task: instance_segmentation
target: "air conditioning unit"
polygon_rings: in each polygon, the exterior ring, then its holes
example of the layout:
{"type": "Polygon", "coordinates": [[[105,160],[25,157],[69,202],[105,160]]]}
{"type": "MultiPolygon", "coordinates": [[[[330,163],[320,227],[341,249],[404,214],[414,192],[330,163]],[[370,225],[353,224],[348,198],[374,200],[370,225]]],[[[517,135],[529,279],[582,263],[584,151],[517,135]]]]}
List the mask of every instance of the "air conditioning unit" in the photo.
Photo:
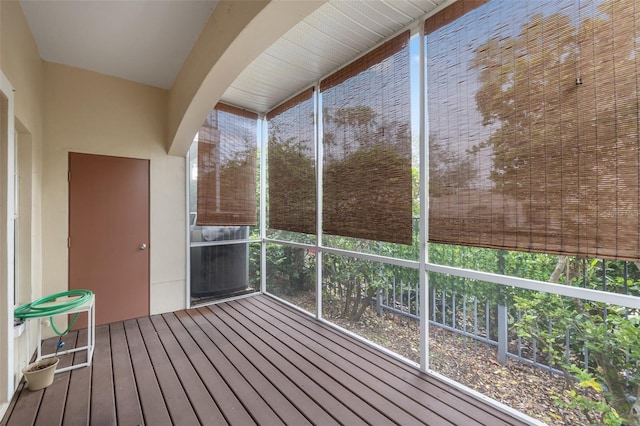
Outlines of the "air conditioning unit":
{"type": "Polygon", "coordinates": [[[239,227],[196,227],[192,227],[191,236],[191,242],[229,241],[229,244],[208,246],[199,245],[191,247],[190,275],[191,279],[191,298],[197,298],[218,297],[246,291],[249,285],[249,243],[234,243],[233,241],[248,239],[249,227],[245,226],[239,227]]]}

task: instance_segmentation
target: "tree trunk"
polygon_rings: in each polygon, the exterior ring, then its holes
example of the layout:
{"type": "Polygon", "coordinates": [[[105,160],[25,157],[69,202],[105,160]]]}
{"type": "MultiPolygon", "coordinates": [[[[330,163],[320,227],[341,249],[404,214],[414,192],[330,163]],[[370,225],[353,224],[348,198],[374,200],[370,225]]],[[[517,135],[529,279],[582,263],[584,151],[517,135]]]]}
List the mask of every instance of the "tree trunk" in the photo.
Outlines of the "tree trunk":
{"type": "Polygon", "coordinates": [[[558,284],[561,276],[565,270],[567,262],[567,257],[565,256],[558,256],[558,259],[557,264],[549,279],[549,282],[558,284]]]}

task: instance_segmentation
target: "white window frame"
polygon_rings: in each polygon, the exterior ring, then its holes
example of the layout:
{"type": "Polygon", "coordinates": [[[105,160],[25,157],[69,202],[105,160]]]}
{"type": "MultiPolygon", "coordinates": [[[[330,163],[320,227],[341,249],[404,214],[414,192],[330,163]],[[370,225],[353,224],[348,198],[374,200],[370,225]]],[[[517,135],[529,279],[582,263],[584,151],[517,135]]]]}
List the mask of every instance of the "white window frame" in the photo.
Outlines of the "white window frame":
{"type": "Polygon", "coordinates": [[[20,303],[20,285],[19,262],[20,244],[19,221],[19,174],[18,133],[14,128],[13,149],[14,154],[13,163],[13,169],[12,173],[13,179],[13,213],[12,217],[13,223],[13,236],[14,240],[13,245],[14,250],[13,267],[14,274],[13,279],[14,286],[13,301],[13,309],[17,308],[20,303]]]}
{"type": "Polygon", "coordinates": [[[3,226],[6,240],[1,243],[5,244],[6,254],[0,261],[0,270],[4,272],[0,278],[0,325],[0,345],[5,348],[0,353],[0,413],[4,412],[14,393],[13,369],[14,365],[13,312],[14,303],[15,241],[14,235],[15,215],[15,194],[14,190],[15,148],[14,88],[1,70],[0,72],[0,92],[7,100],[7,107],[6,116],[1,118],[8,124],[4,130],[7,142],[6,155],[0,156],[6,163],[6,199],[1,203],[5,205],[6,222],[3,226]]]}

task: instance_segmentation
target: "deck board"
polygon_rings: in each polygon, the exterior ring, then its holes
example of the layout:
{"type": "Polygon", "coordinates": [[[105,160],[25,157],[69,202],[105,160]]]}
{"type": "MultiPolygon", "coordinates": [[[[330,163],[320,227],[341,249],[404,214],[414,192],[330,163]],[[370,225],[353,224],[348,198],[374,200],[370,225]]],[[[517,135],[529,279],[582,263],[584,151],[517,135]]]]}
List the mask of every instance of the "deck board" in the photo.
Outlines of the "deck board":
{"type": "MultiPolygon", "coordinates": [[[[45,390],[33,391],[28,391],[24,378],[16,390],[16,394],[2,423],[3,426],[5,425],[5,421],[8,426],[17,426],[33,424],[37,421],[38,412],[42,404],[44,398],[45,390]]],[[[42,344],[43,351],[51,351],[55,344],[51,339],[42,344]]],[[[61,379],[56,377],[51,387],[55,389],[60,386],[61,379]]],[[[76,335],[64,338],[68,342],[75,341],[76,335]]],[[[66,390],[61,396],[66,397],[66,390]]],[[[47,403],[43,407],[47,410],[47,403]]],[[[31,361],[36,358],[34,356],[31,361]]],[[[53,419],[56,420],[55,416],[53,419]]]]}
{"type": "MultiPolygon", "coordinates": [[[[343,401],[349,411],[360,418],[366,423],[379,425],[394,424],[391,420],[381,415],[373,404],[362,395],[357,393],[354,389],[349,387],[349,380],[343,381],[341,373],[334,376],[332,363],[326,362],[321,362],[309,348],[301,347],[294,339],[268,324],[264,326],[273,333],[278,335],[282,346],[278,346],[281,353],[301,368],[311,378],[322,386],[322,392],[331,395],[343,401]]],[[[256,314],[249,309],[244,309],[245,317],[256,319],[256,314]]],[[[255,320],[260,323],[260,316],[255,320]]]]}
{"type": "MultiPolygon", "coordinates": [[[[91,388],[91,382],[92,368],[78,368],[70,371],[69,386],[67,392],[67,400],[64,408],[63,425],[75,426],[89,423],[90,413],[90,406],[91,392],[86,391],[91,388]]],[[[74,354],[74,363],[82,363],[86,362],[86,351],[81,351],[74,354]]],[[[78,331],[78,342],[86,342],[86,329],[78,331]]]]}
{"type": "Polygon", "coordinates": [[[112,426],[117,424],[113,374],[111,359],[111,345],[109,337],[109,325],[96,326],[96,343],[93,356],[92,377],[91,387],[103,390],[100,392],[91,392],[91,413],[90,424],[98,426],[112,426]]]}
{"type": "MultiPolygon", "coordinates": [[[[45,424],[94,425],[270,425],[286,424],[347,425],[373,424],[480,425],[521,425],[526,423],[396,359],[267,296],[253,296],[211,306],[135,319],[97,327],[95,352],[92,366],[58,374],[53,385],[42,391],[30,392],[21,384],[0,426],[45,424]]],[[[77,339],[83,342],[85,330],[64,336],[68,347],[77,339]]],[[[50,339],[44,343],[50,347],[58,340],[50,339]]],[[[71,357],[64,357],[60,362],[71,363],[71,357]]],[[[77,352],[75,362],[86,354],[77,352]]]]}
{"type": "MultiPolygon", "coordinates": [[[[385,376],[381,377],[371,373],[368,369],[375,367],[367,363],[362,363],[362,359],[340,346],[331,344],[323,338],[311,338],[300,331],[301,325],[298,318],[292,321],[287,321],[283,318],[277,318],[277,313],[273,312],[273,318],[279,322],[274,321],[270,324],[280,330],[282,335],[290,336],[306,348],[317,347],[314,351],[310,349],[306,350],[307,359],[316,359],[315,364],[323,367],[326,373],[345,384],[369,401],[380,414],[391,421],[396,421],[402,424],[417,424],[423,419],[429,419],[436,424],[440,425],[455,424],[440,416],[437,412],[429,410],[404,395],[388,385],[384,380],[393,378],[385,376]]],[[[466,424],[473,419],[464,418],[466,424]]]]}
{"type": "Polygon", "coordinates": [[[261,396],[250,384],[231,361],[219,349],[212,340],[198,324],[191,315],[199,316],[194,310],[189,313],[184,312],[177,312],[176,315],[199,347],[206,356],[211,364],[217,371],[221,380],[220,385],[224,384],[225,387],[235,394],[252,419],[259,424],[284,424],[269,405],[265,403],[261,396]]]}
{"type": "MultiPolygon", "coordinates": [[[[265,357],[271,361],[276,368],[284,374],[304,392],[321,407],[332,407],[331,415],[340,420],[345,424],[352,425],[367,424],[360,417],[345,405],[344,401],[353,400],[354,395],[344,388],[336,390],[337,397],[322,387],[322,381],[326,376],[318,376],[315,366],[309,364],[305,370],[296,362],[295,353],[285,345],[273,338],[267,333],[257,333],[253,341],[256,346],[260,346],[265,357]]],[[[233,328],[240,333],[251,335],[252,330],[258,330],[259,324],[249,321],[255,317],[252,312],[244,312],[243,316],[234,316],[230,314],[228,318],[233,318],[233,322],[239,326],[233,328]]],[[[224,311],[231,308],[226,306],[220,308],[224,311]]]]}
{"type": "Polygon", "coordinates": [[[187,426],[196,426],[200,423],[182,386],[177,374],[170,361],[151,321],[149,317],[144,317],[137,320],[144,341],[159,385],[168,408],[172,423],[187,426]]]}
{"type": "MultiPolygon", "coordinates": [[[[127,341],[123,322],[109,324],[110,341],[111,345],[111,362],[113,374],[116,419],[121,422],[125,419],[135,425],[140,425],[144,423],[142,411],[130,356],[128,343],[127,341]]],[[[95,368],[95,358],[91,368],[95,368]]]]}
{"type": "Polygon", "coordinates": [[[137,384],[138,392],[145,423],[156,426],[171,425],[172,423],[167,406],[167,402],[164,398],[143,339],[138,324],[137,320],[128,320],[124,322],[125,333],[127,338],[131,360],[137,384]]]}
{"type": "MultiPolygon", "coordinates": [[[[187,312],[194,321],[210,338],[212,343],[216,345],[219,355],[212,363],[224,360],[222,365],[229,363],[242,379],[238,377],[232,377],[233,382],[228,385],[233,389],[237,388],[232,383],[242,383],[245,390],[251,389],[248,394],[255,395],[256,403],[264,406],[264,412],[259,413],[262,418],[256,419],[259,424],[281,423],[288,424],[284,419],[294,417],[305,424],[309,423],[299,413],[295,413],[295,408],[259,374],[255,367],[238,352],[234,345],[234,339],[229,340],[202,315],[200,311],[192,310],[187,312]],[[283,405],[275,405],[278,403],[283,405]]],[[[244,403],[250,402],[241,397],[244,403]]],[[[255,413],[251,408],[250,412],[255,413]]]]}
{"type": "MultiPolygon", "coordinates": [[[[262,353],[263,349],[262,342],[254,333],[248,330],[245,332],[242,325],[222,309],[218,309],[214,311],[209,310],[206,316],[211,315],[210,320],[215,321],[220,331],[227,335],[239,336],[241,340],[236,340],[236,346],[246,359],[250,361],[269,382],[294,406],[296,411],[302,414],[310,423],[314,422],[325,425],[335,425],[339,424],[326,410],[300,388],[302,384],[290,379],[284,372],[282,367],[278,369],[277,365],[281,363],[281,358],[277,357],[272,358],[262,353]]],[[[296,424],[301,424],[297,420],[293,419],[296,424]]]]}
{"type": "Polygon", "coordinates": [[[207,390],[215,402],[217,408],[227,423],[232,424],[243,424],[250,425],[255,423],[234,392],[212,364],[208,358],[182,324],[174,314],[164,314],[162,316],[182,349],[197,372],[202,384],[207,390]]]}
{"type": "Polygon", "coordinates": [[[184,389],[186,396],[192,405],[195,414],[200,423],[204,423],[208,422],[212,424],[221,425],[226,424],[226,420],[207,389],[204,384],[196,369],[178,343],[162,316],[154,316],[151,320],[159,337],[162,341],[168,357],[184,389]]]}

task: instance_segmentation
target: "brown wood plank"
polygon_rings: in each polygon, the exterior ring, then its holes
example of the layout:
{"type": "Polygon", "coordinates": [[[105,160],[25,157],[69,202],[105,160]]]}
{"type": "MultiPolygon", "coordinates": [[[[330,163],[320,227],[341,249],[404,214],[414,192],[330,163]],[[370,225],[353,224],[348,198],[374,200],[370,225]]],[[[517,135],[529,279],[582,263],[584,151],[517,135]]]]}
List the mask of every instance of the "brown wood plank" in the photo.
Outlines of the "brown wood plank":
{"type": "MultiPolygon", "coordinates": [[[[231,390],[237,395],[253,418],[258,424],[271,425],[284,424],[274,410],[265,402],[260,394],[255,390],[244,376],[237,369],[234,363],[229,360],[216,344],[208,332],[211,327],[195,310],[176,312],[176,315],[188,332],[216,369],[231,390]],[[204,329],[199,325],[203,320],[206,324],[204,329]]],[[[219,345],[229,344],[226,340],[222,341],[220,337],[215,337],[219,345]]]]}
{"type": "Polygon", "coordinates": [[[18,395],[21,390],[23,386],[23,382],[19,383],[13,396],[4,414],[2,419],[0,419],[0,426],[7,426],[8,423],[13,413],[13,411],[18,400],[18,395]]]}
{"type": "MultiPolygon", "coordinates": [[[[242,339],[235,334],[229,334],[223,333],[223,330],[228,332],[229,330],[224,324],[216,321],[216,317],[212,316],[209,309],[203,308],[194,319],[209,336],[214,336],[214,340],[222,341],[223,337],[227,339],[230,344],[222,343],[219,347],[240,371],[262,397],[265,401],[278,415],[286,424],[293,424],[298,425],[311,424],[309,420],[301,414],[299,410],[279,391],[278,387],[271,383],[253,363],[253,360],[247,359],[237,347],[243,343],[242,339]]],[[[261,366],[266,368],[266,364],[261,366]]]]}
{"type": "MultiPolygon", "coordinates": [[[[174,314],[163,314],[163,318],[176,338],[183,351],[187,356],[194,367],[207,390],[214,400],[229,424],[248,425],[255,424],[253,419],[224,378],[218,371],[182,324],[174,314]]],[[[185,315],[185,321],[190,322],[190,317],[185,315]]]]}
{"type": "MultiPolygon", "coordinates": [[[[53,383],[45,389],[42,401],[35,424],[37,426],[47,426],[62,423],[70,378],[70,371],[55,374],[53,383]]],[[[78,332],[72,332],[61,338],[65,345],[61,350],[65,350],[76,346],[78,336],[78,332]]],[[[58,367],[63,368],[72,365],[73,359],[73,355],[60,356],[58,367]]],[[[53,337],[47,340],[47,346],[51,346],[46,351],[55,351],[55,347],[58,341],[58,337],[53,337]]]]}
{"type": "MultiPolygon", "coordinates": [[[[379,377],[373,375],[361,365],[365,361],[354,355],[351,351],[325,346],[315,350],[308,349],[314,347],[318,348],[318,343],[311,340],[303,334],[296,330],[297,323],[289,325],[284,322],[274,322],[269,323],[279,329],[281,333],[300,341],[300,354],[324,369],[336,379],[348,381],[348,386],[373,404],[380,413],[392,421],[396,421],[402,424],[417,424],[422,423],[443,425],[456,423],[447,420],[440,416],[438,412],[428,409],[389,386],[379,377]]],[[[473,419],[465,418],[467,422],[473,419]]],[[[267,317],[264,321],[271,321],[267,317]]]]}
{"type": "MultiPolygon", "coordinates": [[[[373,409],[335,381],[328,385],[326,384],[332,380],[314,366],[310,364],[306,365],[301,365],[297,363],[296,353],[273,337],[265,332],[255,323],[249,320],[253,313],[245,311],[240,313],[225,304],[219,304],[219,308],[228,314],[229,319],[225,320],[231,328],[243,336],[247,340],[251,339],[264,357],[270,361],[280,371],[285,375],[320,406],[341,423],[350,425],[367,424],[363,419],[356,414],[352,408],[356,411],[361,407],[365,406],[361,413],[365,419],[370,412],[370,423],[380,419],[375,414],[373,409]],[[337,397],[327,389],[336,390],[337,397]]],[[[311,417],[316,421],[316,417],[311,417]]]]}
{"type": "MultiPolygon", "coordinates": [[[[67,399],[64,410],[63,425],[83,425],[89,423],[89,419],[91,388],[91,368],[80,368],[69,371],[70,375],[69,384],[67,392],[67,399]]],[[[86,351],[81,351],[73,354],[75,364],[81,363],[85,362],[87,358],[86,351]]],[[[78,343],[86,342],[87,330],[83,329],[78,331],[78,343]]]]}
{"type": "MultiPolygon", "coordinates": [[[[297,313],[290,310],[294,317],[287,315],[286,311],[277,311],[283,315],[279,320],[289,325],[308,337],[311,336],[314,340],[326,348],[332,348],[337,354],[339,359],[344,359],[357,365],[381,379],[382,383],[392,387],[403,395],[424,406],[433,412],[437,413],[455,424],[483,424],[472,414],[456,405],[461,400],[452,398],[450,404],[444,401],[441,389],[428,389],[432,387],[420,377],[421,373],[416,370],[407,375],[406,380],[399,380],[395,375],[397,368],[389,369],[386,363],[386,358],[392,358],[376,350],[372,349],[364,344],[360,347],[363,351],[354,351],[355,339],[345,335],[345,339],[341,341],[343,333],[335,332],[338,336],[330,328],[314,321],[297,322],[298,318],[297,313]],[[375,357],[371,359],[369,349],[375,352],[375,357]],[[352,358],[355,352],[361,356],[356,359],[352,358]],[[336,336],[338,340],[331,340],[336,336]],[[386,369],[380,367],[384,365],[386,369]]],[[[274,306],[264,305],[267,309],[271,307],[279,309],[282,305],[274,301],[274,306]]],[[[492,416],[490,424],[502,424],[492,416]]],[[[255,303],[263,302],[267,303],[269,299],[265,298],[255,303]]],[[[429,418],[429,415],[422,418],[429,418]]]]}
{"type": "Polygon", "coordinates": [[[92,371],[90,424],[98,426],[112,426],[117,424],[113,373],[111,355],[111,346],[108,325],[102,325],[95,328],[95,337],[96,341],[92,363],[92,371]]]}
{"type": "MultiPolygon", "coordinates": [[[[398,421],[402,424],[409,422],[416,424],[424,422],[428,424],[453,424],[439,416],[438,412],[430,411],[408,401],[404,401],[405,397],[402,393],[389,389],[382,379],[372,376],[370,372],[365,369],[361,369],[360,363],[363,362],[348,351],[334,352],[334,348],[326,348],[308,339],[302,334],[296,332],[293,323],[291,328],[279,328],[283,325],[278,319],[269,317],[265,312],[259,312],[263,322],[278,336],[286,335],[298,342],[300,354],[311,361],[315,358],[321,359],[323,363],[313,362],[317,365],[323,365],[329,372],[337,377],[344,377],[345,384],[355,391],[358,395],[362,396],[364,392],[375,395],[375,397],[367,397],[368,402],[372,398],[386,400],[392,402],[384,405],[375,404],[376,409],[380,411],[379,417],[384,416],[391,421],[398,421]],[[423,419],[430,418],[428,422],[423,419]]],[[[311,321],[310,318],[302,318],[300,322],[311,321]]],[[[290,340],[282,342],[291,346],[290,340]]],[[[252,307],[251,309],[259,311],[259,308],[252,307]]]]}
{"type": "Polygon", "coordinates": [[[128,342],[130,355],[145,423],[154,426],[171,425],[171,419],[146,348],[144,344],[138,324],[136,320],[128,320],[124,322],[125,332],[128,342]]]}
{"type": "MultiPolygon", "coordinates": [[[[308,316],[288,308],[271,298],[267,297],[259,297],[247,302],[280,312],[283,316],[281,320],[316,340],[320,337],[326,346],[337,345],[342,353],[351,353],[357,346],[363,350],[358,352],[369,362],[368,367],[378,369],[384,366],[384,370],[393,372],[384,376],[386,382],[400,388],[402,392],[418,396],[408,386],[418,389],[425,393],[428,397],[422,399],[423,403],[430,404],[441,402],[445,403],[447,413],[459,424],[462,420],[459,416],[472,417],[474,422],[481,424],[494,425],[525,424],[518,420],[481,401],[427,375],[404,363],[336,330],[314,321],[305,321],[304,326],[299,326],[298,321],[308,316]]],[[[433,407],[443,414],[442,407],[433,407]]]]}
{"type": "MultiPolygon", "coordinates": [[[[320,390],[314,390],[314,396],[320,394],[320,398],[327,394],[326,407],[330,407],[335,416],[346,425],[363,423],[381,425],[395,423],[384,417],[370,404],[319,367],[299,354],[296,350],[301,343],[287,339],[283,335],[276,336],[272,335],[274,329],[267,327],[265,318],[257,315],[249,310],[243,310],[240,316],[248,323],[261,330],[260,334],[263,336],[265,344],[270,345],[263,349],[266,353],[270,353],[265,348],[269,347],[283,358],[289,361],[292,367],[289,371],[299,370],[301,375],[316,383],[320,390]],[[282,339],[292,342],[290,346],[284,343],[282,339]],[[334,403],[337,399],[338,403],[334,403]]],[[[305,386],[313,389],[309,384],[305,386]]]]}
{"type": "Polygon", "coordinates": [[[172,423],[187,426],[194,426],[199,425],[198,419],[187,397],[184,389],[165,351],[149,318],[143,317],[137,320],[139,328],[146,346],[159,385],[170,415],[172,423]]]}
{"type": "Polygon", "coordinates": [[[322,407],[301,388],[302,383],[291,380],[284,372],[275,365],[281,360],[279,356],[267,357],[263,355],[264,345],[261,340],[224,311],[220,304],[214,312],[207,310],[213,316],[208,319],[214,322],[218,330],[236,342],[234,346],[244,357],[252,363],[255,367],[287,400],[291,402],[302,415],[311,422],[324,425],[334,425],[338,424],[328,411],[329,407],[322,407]]]}
{"type": "Polygon", "coordinates": [[[23,381],[22,387],[19,388],[14,398],[17,398],[17,402],[9,416],[4,424],[8,426],[25,426],[34,424],[44,391],[45,390],[35,391],[29,391],[23,381]]]}
{"type": "MultiPolygon", "coordinates": [[[[166,351],[173,368],[177,374],[187,396],[195,412],[200,423],[205,424],[225,425],[227,423],[223,415],[209,392],[203,383],[196,370],[168,327],[162,316],[158,315],[151,316],[151,321],[166,351]]],[[[211,369],[210,363],[205,368],[211,369]]]]}
{"type": "Polygon", "coordinates": [[[114,378],[114,390],[116,405],[116,414],[118,423],[123,424],[140,425],[144,424],[141,407],[132,366],[130,354],[123,323],[120,322],[109,325],[110,340],[111,346],[111,359],[114,378]]]}

